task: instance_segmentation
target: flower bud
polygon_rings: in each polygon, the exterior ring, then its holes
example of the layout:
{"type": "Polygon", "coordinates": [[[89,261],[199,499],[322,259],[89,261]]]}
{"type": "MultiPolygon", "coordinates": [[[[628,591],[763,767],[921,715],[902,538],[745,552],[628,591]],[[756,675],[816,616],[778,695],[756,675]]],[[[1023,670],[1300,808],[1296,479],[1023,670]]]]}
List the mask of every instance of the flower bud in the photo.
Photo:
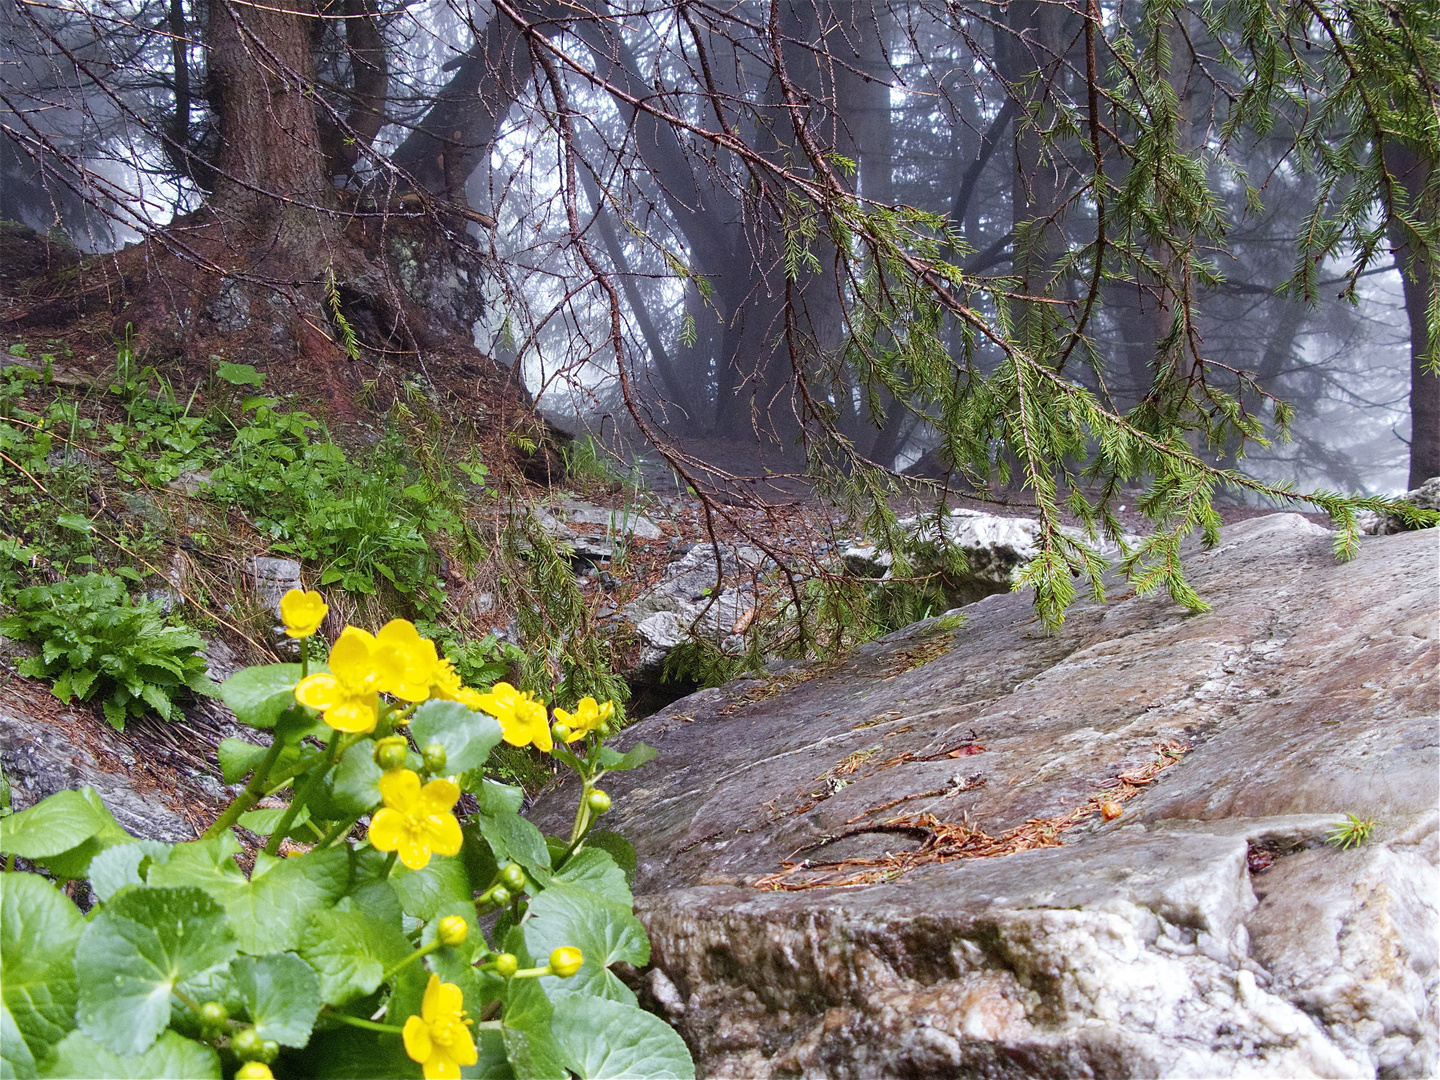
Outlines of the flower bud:
{"type": "Polygon", "coordinates": [[[493,962],[495,973],[502,978],[511,978],[518,969],[518,958],[512,953],[500,953],[493,962]]]}
{"type": "Polygon", "coordinates": [[[550,955],[549,962],[551,973],[563,979],[571,977],[579,971],[583,963],[583,955],[578,948],[567,946],[555,949],[550,955]]]}
{"type": "Polygon", "coordinates": [[[381,739],[377,741],[373,756],[376,763],[382,770],[389,771],[404,768],[406,764],[408,753],[407,739],[403,736],[392,735],[381,739]]]}
{"type": "Polygon", "coordinates": [[[559,743],[563,743],[567,741],[573,730],[568,725],[558,722],[552,725],[551,733],[554,740],[559,743]]]}
{"type": "Polygon", "coordinates": [[[443,945],[451,947],[456,947],[463,944],[468,938],[469,926],[464,917],[452,915],[441,919],[437,931],[437,936],[443,945]]]}
{"type": "Polygon", "coordinates": [[[601,789],[594,789],[586,797],[587,804],[592,813],[598,815],[606,813],[611,808],[612,802],[611,797],[601,789]]]}
{"type": "Polygon", "coordinates": [[[424,770],[431,774],[440,774],[444,772],[447,764],[447,754],[444,746],[439,743],[430,743],[423,749],[424,770]]]}
{"type": "Polygon", "coordinates": [[[499,906],[503,906],[509,903],[513,896],[501,883],[491,887],[491,888],[480,897],[482,902],[499,906]]]}
{"type": "Polygon", "coordinates": [[[523,890],[528,882],[523,869],[519,864],[509,863],[499,871],[500,883],[513,894],[517,894],[523,890]]]}
{"type": "Polygon", "coordinates": [[[238,1032],[233,1036],[231,1046],[235,1054],[243,1061],[259,1062],[264,1056],[265,1052],[264,1041],[254,1027],[248,1027],[238,1032]]]}
{"type": "Polygon", "coordinates": [[[221,1027],[228,1020],[228,1013],[224,1005],[217,1001],[208,1001],[201,1005],[199,1012],[199,1019],[202,1026],[213,1029],[221,1027]]]}
{"type": "Polygon", "coordinates": [[[262,1044],[262,1059],[267,1065],[275,1060],[279,1053],[279,1045],[277,1041],[271,1040],[265,1040],[262,1044]]]}
{"type": "Polygon", "coordinates": [[[269,1066],[259,1060],[252,1060],[244,1062],[234,1073],[235,1080],[273,1080],[273,1074],[269,1066]]]}

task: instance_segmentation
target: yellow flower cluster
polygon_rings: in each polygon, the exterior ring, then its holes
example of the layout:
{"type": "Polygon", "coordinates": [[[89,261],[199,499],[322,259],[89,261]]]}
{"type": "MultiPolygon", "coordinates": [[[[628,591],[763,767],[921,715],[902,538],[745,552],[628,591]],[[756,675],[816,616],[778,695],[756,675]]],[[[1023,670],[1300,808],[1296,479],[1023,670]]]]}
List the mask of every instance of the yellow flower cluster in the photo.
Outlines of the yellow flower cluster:
{"type": "MultiPolygon", "coordinates": [[[[329,672],[313,674],[296,685],[295,696],[300,703],[319,710],[328,726],[347,733],[367,733],[375,729],[379,714],[379,693],[413,704],[433,698],[458,701],[473,709],[479,708],[480,692],[464,686],[450,661],[440,658],[432,640],[422,637],[411,622],[399,618],[388,623],[375,635],[348,625],[331,648],[328,662],[329,672]]],[[[292,605],[298,616],[301,604],[292,605]]]]}
{"type": "MultiPolygon", "coordinates": [[[[325,723],[338,731],[364,734],[374,731],[379,718],[381,693],[411,704],[433,699],[456,701],[475,711],[484,711],[499,721],[505,742],[517,747],[532,745],[547,753],[554,749],[546,704],[506,682],[498,682],[486,694],[464,685],[452,663],[439,655],[433,641],[420,635],[413,623],[397,618],[373,635],[348,625],[332,646],[328,660],[329,672],[310,675],[294,688],[298,702],[320,712],[325,723]]],[[[299,638],[315,634],[328,609],[318,593],[292,590],[282,599],[281,608],[288,635],[299,638]]],[[[564,742],[574,742],[603,727],[613,715],[614,702],[600,703],[589,697],[582,699],[573,713],[556,708],[555,719],[569,729],[564,742]]]]}

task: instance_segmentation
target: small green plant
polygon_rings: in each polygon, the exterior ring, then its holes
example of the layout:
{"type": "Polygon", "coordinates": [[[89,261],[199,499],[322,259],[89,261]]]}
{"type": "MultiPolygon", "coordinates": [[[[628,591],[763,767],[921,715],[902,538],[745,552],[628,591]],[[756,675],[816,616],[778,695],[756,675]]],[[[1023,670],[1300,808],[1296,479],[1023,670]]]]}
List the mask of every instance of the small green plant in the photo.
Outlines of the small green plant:
{"type": "Polygon", "coordinates": [[[1379,824],[1376,820],[1369,818],[1362,819],[1352,813],[1347,813],[1346,820],[1336,823],[1326,834],[1326,843],[1344,850],[1361,845],[1368,840],[1374,828],[1379,824]]]}
{"type": "Polygon", "coordinates": [[[157,605],[132,602],[120,577],[95,573],[50,584],[18,589],[12,602],[16,613],[0,621],[0,632],[18,640],[39,642],[41,655],[24,659],[17,668],[22,675],[51,680],[54,694],[66,703],[74,696],[85,702],[100,696],[106,718],[116,729],[123,729],[127,717],[140,716],[150,708],[168,720],[177,714],[177,699],[187,691],[209,694],[215,689],[205,673],[205,663],[199,653],[204,641],[192,631],[169,623],[157,605]]]}
{"type": "Polygon", "coordinates": [[[594,486],[609,489],[618,484],[618,478],[608,459],[608,453],[589,434],[578,438],[560,448],[566,469],[566,478],[569,483],[578,487],[594,486]]]}

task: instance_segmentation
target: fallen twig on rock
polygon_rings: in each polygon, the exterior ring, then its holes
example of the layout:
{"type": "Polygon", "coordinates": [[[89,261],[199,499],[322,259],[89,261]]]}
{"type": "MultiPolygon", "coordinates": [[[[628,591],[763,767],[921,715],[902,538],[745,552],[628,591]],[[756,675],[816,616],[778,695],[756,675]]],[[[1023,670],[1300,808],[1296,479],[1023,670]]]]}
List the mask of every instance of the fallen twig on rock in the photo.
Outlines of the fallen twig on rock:
{"type": "MultiPolygon", "coordinates": [[[[875,826],[847,831],[839,836],[826,838],[821,844],[863,832],[920,832],[927,838],[914,850],[867,858],[852,858],[834,862],[784,861],[780,871],[754,882],[757,889],[784,891],[865,886],[886,881],[923,866],[963,858],[985,858],[1009,855],[1038,848],[1059,846],[1061,834],[1094,817],[1104,815],[1104,804],[1126,802],[1191,749],[1186,743],[1172,740],[1156,746],[1157,759],[1144,766],[1118,774],[1101,793],[1095,794],[1070,813],[1048,818],[1033,818],[996,837],[966,823],[943,822],[930,813],[890,819],[875,826]],[[814,871],[831,871],[812,876],[814,871]]],[[[866,813],[874,813],[909,798],[946,794],[950,788],[895,800],[866,813]]]]}

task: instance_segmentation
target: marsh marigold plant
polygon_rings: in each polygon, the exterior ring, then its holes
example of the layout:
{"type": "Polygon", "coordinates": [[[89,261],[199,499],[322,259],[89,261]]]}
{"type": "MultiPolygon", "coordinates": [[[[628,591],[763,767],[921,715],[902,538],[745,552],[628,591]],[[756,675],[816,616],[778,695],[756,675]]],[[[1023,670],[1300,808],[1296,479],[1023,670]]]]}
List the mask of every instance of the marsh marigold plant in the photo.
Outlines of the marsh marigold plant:
{"type": "MultiPolygon", "coordinates": [[[[4,1076],[108,1075],[254,1078],[305,1075],[457,1078],[464,1070],[525,1075],[539,1059],[582,1076],[594,1060],[630,1060],[628,1048],[644,1043],[644,1069],[670,1078],[694,1075],[684,1043],[661,1020],[643,1010],[607,966],[648,962],[648,946],[625,879],[636,858],[626,839],[594,827],[611,802],[596,785],[606,773],[638,767],[655,754],[642,744],[623,754],[605,745],[616,706],[589,698],[551,713],[542,700],[507,683],[471,688],[413,623],[395,619],[374,632],[346,625],[313,671],[309,646],[298,663],[248,668],[221,686],[221,697],[254,737],[226,740],[217,748],[224,779],[241,791],[198,840],[166,845],[128,836],[93,790],[64,791],[0,822],[0,850],[49,875],[10,870],[3,874],[4,1076]],[[548,837],[519,814],[523,793],[486,771],[490,752],[501,742],[547,754],[579,776],[576,813],[569,835],[548,837]],[[58,886],[77,878],[97,902],[87,918],[58,886]],[[258,835],[264,843],[244,873],[235,858],[258,835]],[[152,959],[158,949],[167,958],[163,981],[152,959]]],[[[280,603],[286,634],[303,642],[317,635],[329,610],[319,593],[293,590],[280,603]]]]}

